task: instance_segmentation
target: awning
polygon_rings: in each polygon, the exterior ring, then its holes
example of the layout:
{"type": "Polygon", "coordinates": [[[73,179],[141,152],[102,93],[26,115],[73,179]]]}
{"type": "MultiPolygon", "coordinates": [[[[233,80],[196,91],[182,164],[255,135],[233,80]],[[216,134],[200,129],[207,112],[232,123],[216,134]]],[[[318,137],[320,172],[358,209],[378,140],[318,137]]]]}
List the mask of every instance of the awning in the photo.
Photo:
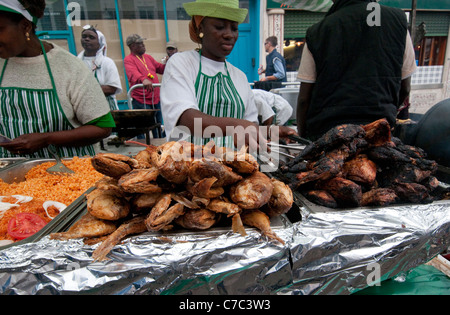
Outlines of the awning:
{"type": "Polygon", "coordinates": [[[280,7],[291,9],[299,9],[314,12],[326,12],[329,10],[333,3],[331,0],[272,0],[272,2],[278,3],[282,5],[280,7]]]}

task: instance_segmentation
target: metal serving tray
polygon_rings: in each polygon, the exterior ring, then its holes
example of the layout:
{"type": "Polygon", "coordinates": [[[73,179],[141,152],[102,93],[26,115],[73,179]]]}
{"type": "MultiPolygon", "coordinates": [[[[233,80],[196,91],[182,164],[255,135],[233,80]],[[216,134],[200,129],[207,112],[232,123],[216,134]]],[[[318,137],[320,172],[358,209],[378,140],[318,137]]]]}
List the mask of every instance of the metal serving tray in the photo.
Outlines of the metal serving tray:
{"type": "MultiPolygon", "coordinates": [[[[297,191],[294,191],[294,202],[298,204],[299,206],[303,206],[308,211],[312,213],[329,212],[356,210],[378,209],[389,208],[402,207],[411,205],[412,206],[416,205],[411,203],[405,204],[400,203],[396,204],[392,204],[384,207],[382,206],[373,206],[341,208],[331,208],[323,206],[318,205],[308,200],[304,195],[297,191]]],[[[450,200],[437,200],[429,204],[448,204],[450,207],[450,200]]],[[[450,185],[441,181],[439,185],[440,189],[446,189],[450,187],[450,185]]]]}
{"type": "MultiPolygon", "coordinates": [[[[86,208],[86,195],[94,188],[91,188],[84,193],[79,197],[63,211],[38,232],[31,236],[23,240],[4,246],[0,246],[0,250],[15,246],[38,241],[44,237],[52,233],[58,232],[74,222],[86,208]]],[[[57,162],[53,159],[32,159],[18,162],[3,169],[0,169],[0,179],[7,183],[18,183],[25,180],[25,176],[29,170],[36,166],[46,162],[57,162]]],[[[62,160],[68,160],[67,158],[62,160]]]]}

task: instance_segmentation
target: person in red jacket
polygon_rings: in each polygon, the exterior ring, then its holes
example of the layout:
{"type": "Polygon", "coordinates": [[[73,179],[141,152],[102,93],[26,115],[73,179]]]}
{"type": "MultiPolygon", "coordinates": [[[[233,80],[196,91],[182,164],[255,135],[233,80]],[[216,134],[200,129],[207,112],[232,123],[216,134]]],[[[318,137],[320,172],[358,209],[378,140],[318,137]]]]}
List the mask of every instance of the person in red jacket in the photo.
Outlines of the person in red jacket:
{"type": "MultiPolygon", "coordinates": [[[[133,99],[132,101],[133,109],[155,109],[159,110],[155,116],[155,122],[163,125],[163,120],[161,112],[160,99],[160,93],[159,88],[154,88],[153,84],[159,83],[157,74],[163,74],[165,69],[165,65],[158,62],[151,56],[146,53],[146,48],[144,42],[144,38],[137,34],[134,34],[127,37],[126,43],[130,50],[130,54],[124,58],[124,64],[130,87],[138,84],[142,84],[144,88],[138,88],[134,89],[131,95],[133,99]]],[[[152,130],[153,138],[163,138],[165,135],[161,128],[156,128],[152,130]]]]}

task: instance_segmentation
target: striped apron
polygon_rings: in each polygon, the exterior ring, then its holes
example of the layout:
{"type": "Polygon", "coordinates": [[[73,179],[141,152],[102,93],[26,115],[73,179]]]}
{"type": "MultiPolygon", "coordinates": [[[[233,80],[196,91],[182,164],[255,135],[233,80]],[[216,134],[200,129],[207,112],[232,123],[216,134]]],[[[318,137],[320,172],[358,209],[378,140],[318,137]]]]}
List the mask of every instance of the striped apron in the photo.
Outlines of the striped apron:
{"type": "MultiPolygon", "coordinates": [[[[228,71],[227,64],[225,61],[225,67],[227,72],[226,76],[221,72],[214,76],[209,76],[202,73],[201,54],[200,50],[200,61],[199,72],[195,83],[196,95],[200,111],[211,116],[220,117],[230,117],[239,119],[243,119],[245,111],[245,106],[236,88],[233,83],[228,71]]],[[[225,136],[227,137],[205,138],[201,138],[193,137],[193,144],[205,144],[212,140],[214,140],[217,146],[234,148],[234,140],[232,136],[225,136]]]]}
{"type": "MultiPolygon", "coordinates": [[[[52,89],[31,89],[15,87],[2,87],[1,85],[8,62],[6,59],[0,78],[0,134],[4,135],[11,139],[16,138],[24,134],[54,132],[64,130],[71,130],[75,128],[66,117],[59,100],[54,80],[45,50],[41,41],[42,50],[52,85],[52,89]]],[[[93,146],[88,146],[84,147],[56,147],[59,156],[64,157],[95,155],[95,151],[93,146]]],[[[28,158],[53,158],[46,147],[32,154],[27,155],[28,158]]],[[[0,157],[19,157],[0,147],[0,157]]]]}

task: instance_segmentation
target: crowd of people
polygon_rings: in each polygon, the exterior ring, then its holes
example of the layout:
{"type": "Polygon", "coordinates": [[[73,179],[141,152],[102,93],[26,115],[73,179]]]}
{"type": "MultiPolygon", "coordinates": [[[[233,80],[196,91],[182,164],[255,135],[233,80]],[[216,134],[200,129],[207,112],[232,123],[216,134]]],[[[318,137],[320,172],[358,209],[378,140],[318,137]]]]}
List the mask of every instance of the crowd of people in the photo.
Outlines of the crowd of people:
{"type": "MultiPolygon", "coordinates": [[[[364,124],[384,117],[394,126],[398,109],[408,96],[410,88],[410,78],[416,67],[405,14],[400,10],[382,6],[381,27],[364,26],[367,4],[374,0],[333,0],[334,4],[324,19],[308,29],[298,77],[301,83],[297,107],[297,130],[285,125],[292,114],[292,108],[273,94],[258,88],[258,84],[286,82],[286,62],[276,48],[278,44],[276,37],[270,36],[263,42],[267,54],[266,69],[260,68],[259,74],[265,76],[251,88],[245,74],[226,60],[233,50],[239,35],[238,26],[247,18],[248,10],[240,8],[238,0],[197,0],[183,5],[191,19],[187,35],[199,48],[179,53],[175,42],[166,43],[167,56],[159,62],[146,52],[145,39],[138,34],[129,35],[125,41],[131,53],[124,58],[125,70],[130,87],[140,84],[131,94],[133,109],[157,109],[154,123],[165,126],[153,130],[153,138],[184,139],[203,144],[213,139],[221,146],[235,147],[244,144],[256,151],[270,141],[274,124],[280,138],[295,134],[315,140],[330,128],[342,123],[364,124]],[[162,75],[161,89],[153,86],[159,83],[158,75],[162,75]]],[[[81,39],[83,50],[77,58],[50,42],[40,40],[35,32],[37,21],[44,14],[45,0],[0,1],[0,66],[2,70],[0,78],[0,98],[7,101],[0,104],[0,134],[4,136],[0,148],[0,157],[48,157],[48,145],[56,145],[61,156],[94,155],[93,144],[109,136],[115,125],[111,112],[118,109],[116,96],[122,92],[118,71],[114,63],[107,55],[107,42],[101,31],[89,25],[83,28],[81,39]]]]}

